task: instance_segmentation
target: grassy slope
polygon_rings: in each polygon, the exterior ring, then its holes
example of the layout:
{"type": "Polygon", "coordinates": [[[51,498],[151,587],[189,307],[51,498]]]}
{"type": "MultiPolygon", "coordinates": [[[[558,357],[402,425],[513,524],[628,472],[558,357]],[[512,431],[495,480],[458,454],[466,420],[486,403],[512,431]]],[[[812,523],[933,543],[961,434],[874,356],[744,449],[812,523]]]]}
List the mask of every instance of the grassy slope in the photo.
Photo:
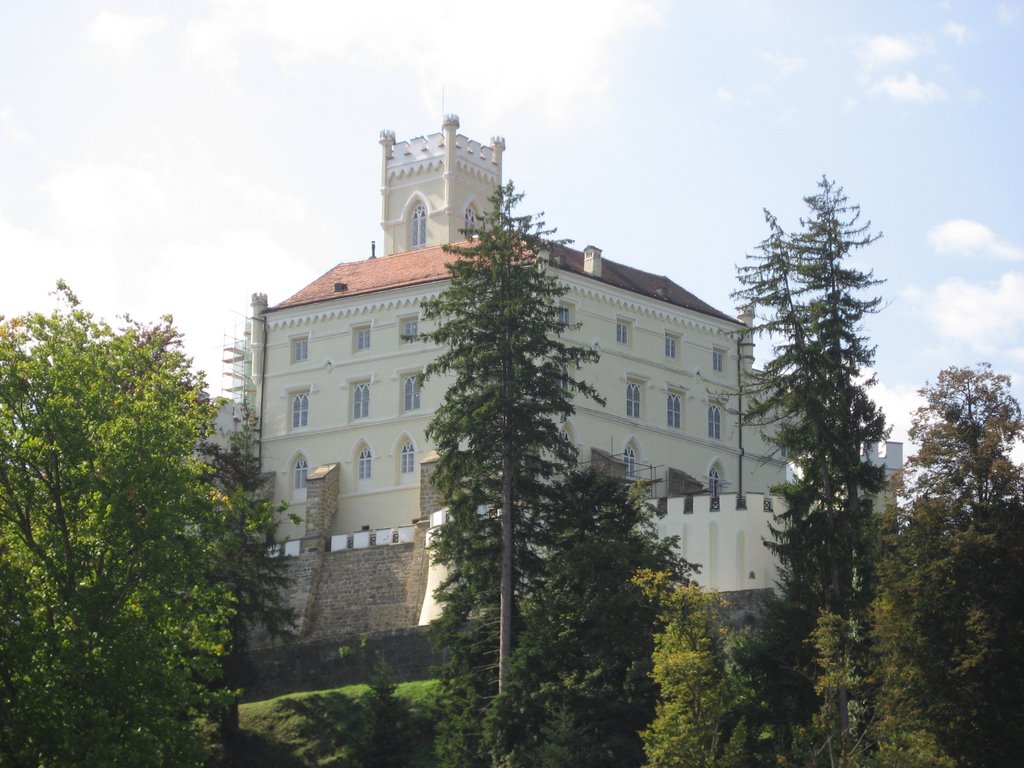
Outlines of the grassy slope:
{"type": "MultiPolygon", "coordinates": [[[[332,766],[339,768],[355,765],[354,743],[362,728],[363,710],[358,701],[370,690],[368,685],[355,685],[332,690],[291,694],[264,701],[243,704],[239,710],[243,741],[234,765],[241,766],[287,768],[313,766],[332,766]]],[[[395,695],[408,706],[412,716],[405,726],[413,732],[414,750],[410,757],[410,767],[431,766],[433,733],[431,713],[437,681],[420,681],[399,684],[395,695]]]]}

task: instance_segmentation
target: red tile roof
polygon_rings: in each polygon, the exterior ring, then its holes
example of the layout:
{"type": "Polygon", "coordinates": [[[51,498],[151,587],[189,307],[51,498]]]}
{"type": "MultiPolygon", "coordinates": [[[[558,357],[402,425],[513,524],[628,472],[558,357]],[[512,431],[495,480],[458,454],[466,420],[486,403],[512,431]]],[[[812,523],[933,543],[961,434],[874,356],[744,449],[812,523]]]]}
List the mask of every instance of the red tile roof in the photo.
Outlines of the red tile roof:
{"type": "MultiPolygon", "coordinates": [[[[331,300],[336,298],[366,294],[395,288],[444,280],[448,278],[447,263],[457,257],[447,252],[439,245],[355,262],[340,263],[309,285],[270,309],[274,311],[331,300]]],[[[716,309],[666,277],[636,269],[602,257],[602,274],[599,279],[585,272],[583,252],[564,246],[554,246],[551,261],[561,269],[639,294],[736,324],[736,319],[716,309]]]]}

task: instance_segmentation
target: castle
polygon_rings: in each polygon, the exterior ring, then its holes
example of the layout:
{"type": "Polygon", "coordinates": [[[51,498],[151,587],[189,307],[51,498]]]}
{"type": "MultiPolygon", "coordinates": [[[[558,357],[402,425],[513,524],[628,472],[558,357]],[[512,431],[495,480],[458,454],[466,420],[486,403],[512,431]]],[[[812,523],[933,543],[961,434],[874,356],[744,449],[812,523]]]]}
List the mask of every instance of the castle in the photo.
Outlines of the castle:
{"type": "MultiPolygon", "coordinates": [[[[443,521],[442,504],[428,485],[434,454],[424,432],[444,393],[444,381],[430,380],[421,387],[416,377],[439,351],[422,339],[421,303],[445,290],[448,283],[444,245],[461,240],[488,211],[490,195],[503,181],[504,139],[493,137],[487,145],[460,135],[458,117],[447,115],[439,133],[398,143],[392,131],[380,132],[382,255],[337,264],[309,285],[272,304],[264,293],[255,294],[239,380],[260,413],[262,470],[271,475],[274,499],[289,504],[280,529],[286,554],[295,557],[297,579],[293,601],[302,612],[305,635],[384,630],[427,621],[432,614],[431,584],[437,580],[423,551],[431,527],[443,521]],[[409,553],[403,562],[381,567],[390,586],[356,600],[355,573],[377,578],[368,558],[394,559],[401,550],[409,553]],[[341,612],[328,622],[325,612],[341,612]]],[[[574,417],[564,424],[564,437],[578,447],[581,459],[624,480],[643,479],[666,515],[658,523],[663,535],[681,535],[684,556],[703,565],[699,579],[704,585],[726,591],[769,588],[774,581],[774,564],[762,544],[775,503],[768,489],[785,478],[786,464],[742,418],[742,387],[754,373],[751,312],[734,317],[716,309],[671,280],[606,257],[599,248],[555,246],[538,256],[568,291],[557,307],[567,326],[565,341],[598,349],[601,361],[580,371],[607,401],[605,406],[578,400],[574,417]]]]}

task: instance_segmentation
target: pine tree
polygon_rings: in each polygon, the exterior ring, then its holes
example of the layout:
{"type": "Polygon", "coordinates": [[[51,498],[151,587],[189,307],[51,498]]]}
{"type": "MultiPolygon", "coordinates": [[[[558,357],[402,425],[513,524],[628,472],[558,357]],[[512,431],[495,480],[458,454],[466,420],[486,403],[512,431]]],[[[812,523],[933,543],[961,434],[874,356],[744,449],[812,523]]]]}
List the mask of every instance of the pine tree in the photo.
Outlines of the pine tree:
{"type": "MultiPolygon", "coordinates": [[[[491,679],[504,690],[512,647],[515,595],[526,591],[539,558],[539,512],[553,495],[554,482],[575,463],[575,449],[559,437],[560,424],[573,413],[574,395],[598,398],[596,391],[577,376],[582,365],[597,360],[596,351],[566,343],[559,337],[568,328],[559,321],[556,300],[568,290],[546,271],[543,255],[552,247],[542,221],[514,213],[523,196],[509,182],[491,197],[491,211],[476,227],[469,245],[450,246],[450,285],[445,292],[423,304],[424,318],[439,322],[425,337],[443,349],[425,371],[425,378],[446,376],[447,392],[426,432],[440,454],[432,481],[444,495],[452,515],[440,534],[433,557],[449,567],[450,575],[438,594],[445,614],[437,629],[450,653],[449,671],[454,677],[441,690],[454,701],[477,704],[493,695],[491,679]],[[489,639],[497,626],[496,665],[489,639]],[[498,671],[489,680],[487,669],[498,671]]],[[[466,724],[452,743],[478,742],[479,718],[466,724]]]]}
{"type": "MultiPolygon", "coordinates": [[[[878,310],[880,298],[863,295],[880,284],[871,274],[848,266],[849,257],[881,236],[870,232],[870,223],[861,224],[859,206],[850,204],[842,189],[823,177],[817,194],[804,198],[810,212],[797,233],[786,233],[766,210],[770,234],[737,273],[742,287],[733,296],[758,307],[764,321],[756,331],[773,339],[774,355],[752,387],[746,422],[774,426],[767,438],[788,451],[796,470],[795,480],[778,488],[786,500],[786,511],[778,515],[769,546],[779,559],[781,599],[770,604],[755,656],[763,658],[762,673],[779,700],[774,708],[783,718],[778,725],[809,720],[815,700],[810,647],[804,642],[814,630],[820,611],[828,610],[844,618],[863,621],[871,592],[875,525],[870,497],[882,489],[885,471],[862,460],[862,446],[882,441],[887,433],[884,418],[867,391],[874,381],[863,374],[874,362],[874,348],[861,330],[865,318],[878,310]]],[[[843,739],[847,738],[849,727],[848,691],[839,686],[836,711],[843,739]]]]}

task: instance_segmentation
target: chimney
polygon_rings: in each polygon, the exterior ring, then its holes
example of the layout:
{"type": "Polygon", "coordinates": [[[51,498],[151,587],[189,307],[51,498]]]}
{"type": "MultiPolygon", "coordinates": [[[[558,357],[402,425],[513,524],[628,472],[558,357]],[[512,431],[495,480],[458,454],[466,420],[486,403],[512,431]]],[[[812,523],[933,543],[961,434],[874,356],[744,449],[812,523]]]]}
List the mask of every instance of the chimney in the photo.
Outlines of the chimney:
{"type": "Polygon", "coordinates": [[[584,250],[584,272],[599,278],[602,276],[602,250],[592,245],[588,245],[584,250]]]}

